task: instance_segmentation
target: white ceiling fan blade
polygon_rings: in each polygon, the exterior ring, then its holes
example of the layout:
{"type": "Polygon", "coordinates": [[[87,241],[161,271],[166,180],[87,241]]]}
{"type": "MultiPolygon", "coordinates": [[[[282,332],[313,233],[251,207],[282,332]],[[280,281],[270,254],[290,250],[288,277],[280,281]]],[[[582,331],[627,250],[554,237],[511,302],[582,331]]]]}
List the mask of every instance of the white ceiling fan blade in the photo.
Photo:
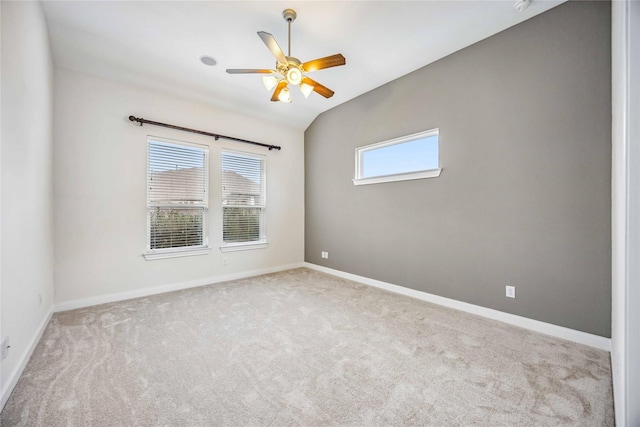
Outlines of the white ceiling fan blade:
{"type": "Polygon", "coordinates": [[[274,56],[278,62],[283,64],[287,64],[288,62],[284,54],[273,36],[269,33],[262,31],[257,33],[262,40],[274,56]]]}

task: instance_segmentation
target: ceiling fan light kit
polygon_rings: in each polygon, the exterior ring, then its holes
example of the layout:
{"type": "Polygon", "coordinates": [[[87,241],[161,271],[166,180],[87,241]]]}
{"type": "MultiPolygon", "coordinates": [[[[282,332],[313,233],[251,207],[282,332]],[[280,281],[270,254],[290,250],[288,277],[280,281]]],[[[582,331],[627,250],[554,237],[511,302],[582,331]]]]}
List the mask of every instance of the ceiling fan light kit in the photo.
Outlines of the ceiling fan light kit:
{"type": "Polygon", "coordinates": [[[302,76],[302,72],[299,69],[295,68],[291,68],[287,71],[286,75],[286,79],[289,84],[298,85],[301,83],[302,76]]]}
{"type": "Polygon", "coordinates": [[[326,98],[333,96],[334,92],[305,75],[310,72],[346,64],[346,59],[341,54],[337,54],[322,58],[316,59],[303,63],[298,58],[291,56],[291,23],[296,19],[297,15],[293,9],[285,9],[282,14],[283,18],[288,22],[288,55],[285,56],[272,34],[262,31],[257,33],[276,59],[275,70],[265,69],[227,69],[226,72],[230,74],[269,74],[263,77],[263,84],[268,91],[275,88],[270,101],[291,103],[291,96],[289,85],[298,86],[306,99],[311,92],[315,92],[326,98]]]}
{"type": "Polygon", "coordinates": [[[282,102],[289,103],[291,103],[291,98],[289,88],[285,86],[280,92],[278,95],[278,100],[282,102]]]}
{"type": "Polygon", "coordinates": [[[269,91],[274,88],[278,84],[278,80],[275,76],[271,75],[269,75],[263,77],[263,82],[265,87],[267,91],[269,91]]]}
{"type": "Polygon", "coordinates": [[[305,97],[307,99],[313,90],[313,86],[310,85],[305,83],[303,83],[300,85],[300,89],[303,94],[305,97]]]}

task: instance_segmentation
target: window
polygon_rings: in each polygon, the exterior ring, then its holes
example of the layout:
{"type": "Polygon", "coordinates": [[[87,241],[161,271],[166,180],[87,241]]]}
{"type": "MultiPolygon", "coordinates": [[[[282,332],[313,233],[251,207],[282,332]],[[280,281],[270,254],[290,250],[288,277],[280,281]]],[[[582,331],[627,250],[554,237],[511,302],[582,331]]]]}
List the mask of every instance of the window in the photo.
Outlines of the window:
{"type": "Polygon", "coordinates": [[[221,250],[225,251],[260,248],[266,247],[265,227],[264,222],[265,198],[265,156],[226,151],[222,155],[222,197],[223,219],[223,242],[221,250]]]}
{"type": "Polygon", "coordinates": [[[356,148],[356,167],[354,184],[359,185],[436,177],[440,175],[438,129],[431,130],[362,147],[356,148]]]}
{"type": "Polygon", "coordinates": [[[208,147],[150,137],[148,141],[147,182],[148,232],[148,243],[146,260],[208,253],[207,228],[208,194],[208,147]]]}

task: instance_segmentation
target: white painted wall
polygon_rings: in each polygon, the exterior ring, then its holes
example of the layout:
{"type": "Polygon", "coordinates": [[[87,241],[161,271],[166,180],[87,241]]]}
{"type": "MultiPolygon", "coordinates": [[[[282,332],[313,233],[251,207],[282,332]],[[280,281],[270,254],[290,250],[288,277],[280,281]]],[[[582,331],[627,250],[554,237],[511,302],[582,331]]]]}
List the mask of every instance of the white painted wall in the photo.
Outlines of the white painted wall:
{"type": "Polygon", "coordinates": [[[627,260],[629,268],[627,278],[627,293],[626,297],[627,313],[627,384],[626,392],[627,402],[627,420],[629,426],[640,426],[640,420],[640,1],[629,1],[629,76],[628,85],[629,101],[628,105],[629,131],[628,137],[629,151],[629,173],[628,178],[629,218],[628,231],[629,243],[627,260]]]}
{"type": "Polygon", "coordinates": [[[628,426],[640,426],[640,2],[634,1],[629,1],[629,79],[628,83],[629,99],[629,133],[628,137],[629,149],[629,173],[628,177],[629,217],[628,238],[629,236],[628,257],[629,269],[627,273],[627,367],[627,416],[628,426]]]}
{"type": "Polygon", "coordinates": [[[259,271],[303,262],[304,214],[304,153],[303,132],[155,92],[105,80],[62,68],[55,68],[55,95],[54,150],[56,302],[66,303],[77,300],[96,301],[115,294],[140,295],[153,288],[189,283],[201,283],[250,271],[259,271]],[[210,176],[209,242],[213,249],[209,255],[146,261],[142,255],[146,248],[146,149],[147,135],[205,144],[210,146],[211,171],[210,176]],[[267,237],[270,244],[266,249],[221,253],[218,246],[221,241],[221,218],[220,151],[222,147],[267,155],[267,237]],[[281,146],[281,151],[222,140],[149,125],[140,126],[128,120],[129,115],[281,146]],[[223,266],[223,258],[228,258],[228,264],[223,266]]]}
{"type": "MultiPolygon", "coordinates": [[[[1,195],[2,179],[1,180],[2,172],[2,154],[1,143],[2,139],[1,134],[2,125],[1,112],[0,115],[0,240],[1,242],[2,230],[2,205],[1,201],[2,199],[1,195]]],[[[2,289],[2,246],[0,242],[0,341],[2,338],[2,289]]],[[[2,363],[0,359],[0,400],[3,396],[3,386],[4,382],[2,379],[2,363]]],[[[0,83],[2,80],[2,55],[0,55],[0,83]]],[[[2,14],[2,4],[0,1],[0,28],[1,30],[2,14]]],[[[0,30],[0,48],[2,43],[2,33],[0,30]]],[[[4,399],[0,403],[0,411],[4,404],[4,399]]],[[[2,98],[1,84],[0,86],[0,101],[2,98]]],[[[1,110],[1,104],[0,106],[0,112],[1,110]]]]}
{"type": "Polygon", "coordinates": [[[640,327],[640,230],[640,120],[640,42],[640,3],[628,0],[612,1],[612,111],[613,117],[612,130],[613,154],[612,163],[612,339],[612,366],[616,419],[616,426],[640,426],[640,327]]]}
{"type": "Polygon", "coordinates": [[[2,231],[1,244],[1,337],[10,336],[11,349],[7,358],[3,360],[1,377],[3,406],[49,317],[53,303],[53,269],[52,132],[52,98],[53,76],[47,29],[39,2],[2,2],[1,29],[2,33],[1,132],[1,227],[2,231]]]}
{"type": "Polygon", "coordinates": [[[625,341],[624,337],[626,313],[625,306],[625,283],[626,209],[626,152],[625,148],[626,94],[626,55],[625,48],[626,44],[625,2],[612,2],[612,336],[611,340],[612,348],[611,352],[612,376],[615,405],[615,414],[618,425],[625,426],[625,410],[626,406],[625,389],[625,341]]]}

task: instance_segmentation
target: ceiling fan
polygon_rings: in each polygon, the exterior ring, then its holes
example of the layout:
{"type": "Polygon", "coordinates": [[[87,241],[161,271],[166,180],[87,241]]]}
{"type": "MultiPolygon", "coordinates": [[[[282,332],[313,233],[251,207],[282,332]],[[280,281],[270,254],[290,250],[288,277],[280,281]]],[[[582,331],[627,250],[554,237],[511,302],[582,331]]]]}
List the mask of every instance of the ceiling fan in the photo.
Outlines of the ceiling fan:
{"type": "Polygon", "coordinates": [[[282,14],[288,25],[288,55],[285,56],[272,34],[262,31],[257,33],[276,59],[275,70],[267,69],[227,69],[226,72],[230,74],[269,74],[263,77],[263,82],[268,91],[276,87],[270,101],[291,102],[291,94],[288,85],[297,85],[306,98],[313,91],[327,98],[334,96],[333,91],[305,75],[310,72],[332,67],[346,65],[346,60],[343,55],[338,54],[316,59],[302,63],[299,59],[291,56],[291,23],[296,19],[297,15],[293,9],[285,9],[282,14]]]}

